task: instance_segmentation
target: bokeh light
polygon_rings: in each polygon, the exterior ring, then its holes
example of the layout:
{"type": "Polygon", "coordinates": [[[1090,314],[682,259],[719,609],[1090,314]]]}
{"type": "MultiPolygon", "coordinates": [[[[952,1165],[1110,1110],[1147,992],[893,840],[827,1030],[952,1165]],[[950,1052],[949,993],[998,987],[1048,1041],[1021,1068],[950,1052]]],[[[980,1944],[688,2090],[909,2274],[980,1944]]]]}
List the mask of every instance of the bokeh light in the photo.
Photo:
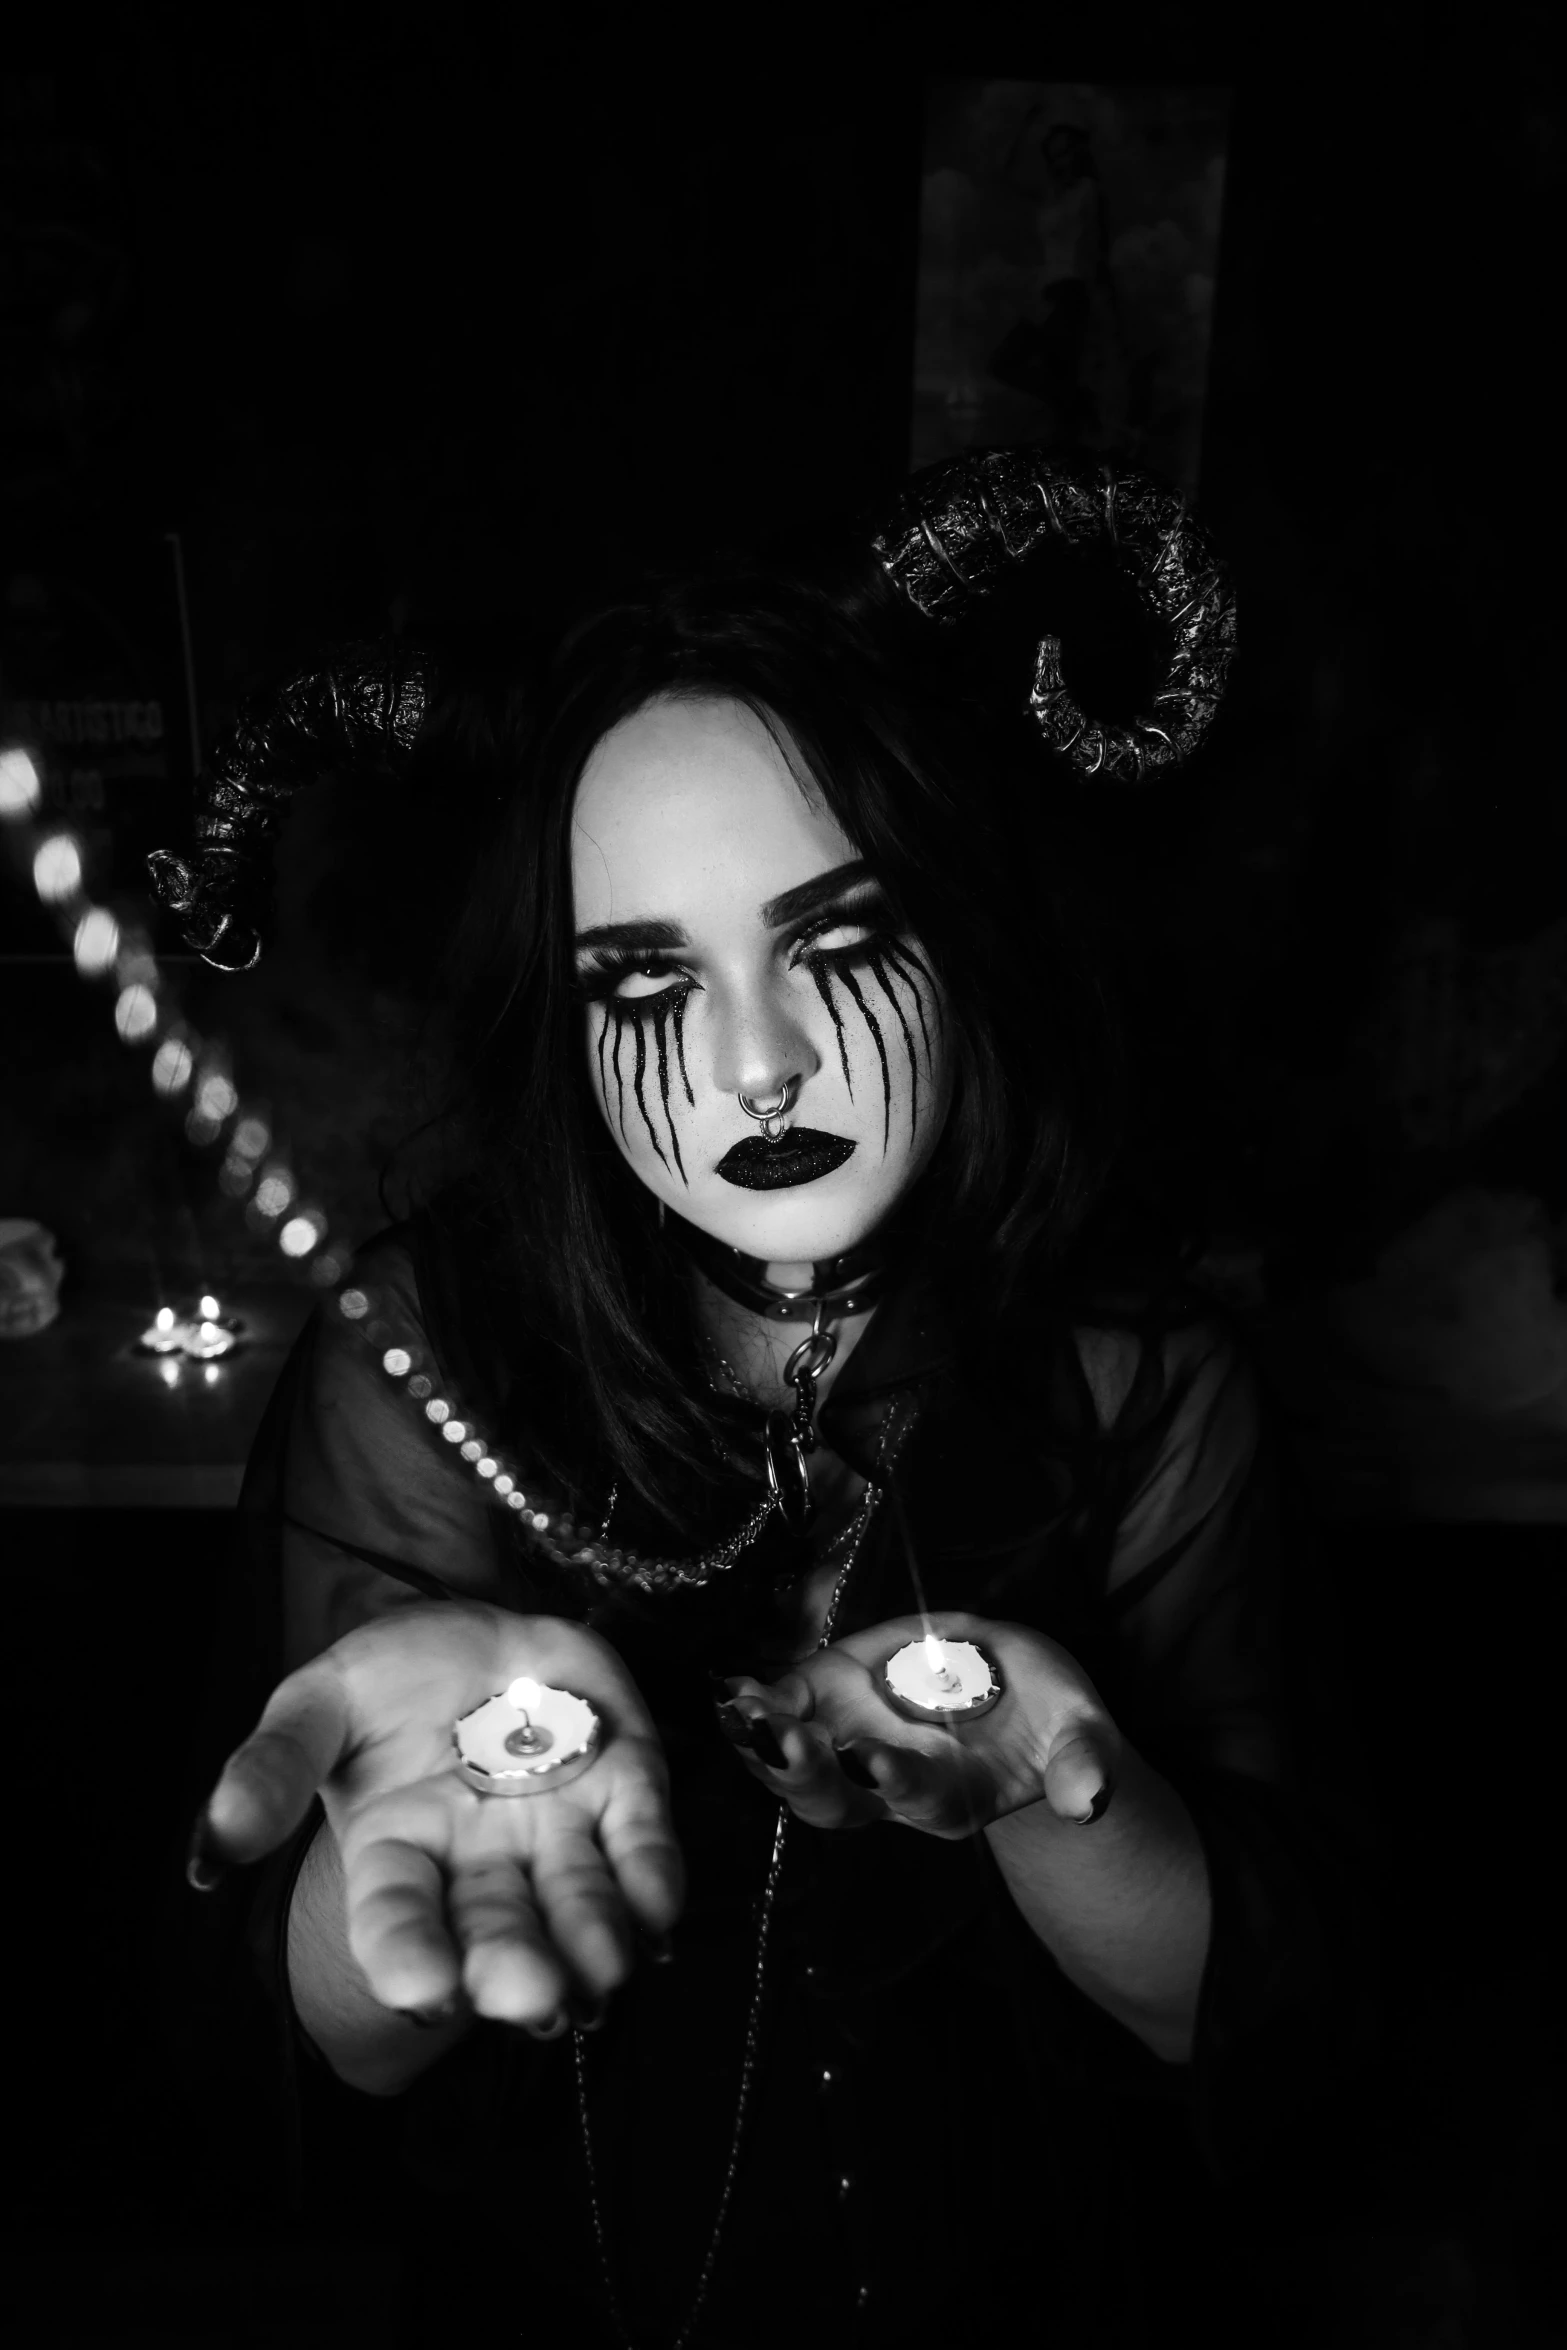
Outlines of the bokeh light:
{"type": "Polygon", "coordinates": [[[353,1320],[362,1320],[369,1310],[369,1301],[362,1289],[345,1290],[339,1301],[339,1311],[347,1318],[353,1320]]]}
{"type": "Polygon", "coordinates": [[[209,1069],[202,1074],[197,1086],[196,1107],[203,1120],[220,1125],[232,1114],[238,1104],[237,1092],[228,1076],[220,1070],[209,1069]]]}
{"type": "Polygon", "coordinates": [[[461,1444],[465,1439],[467,1432],[465,1424],[460,1420],[452,1419],[444,1424],[442,1432],[445,1440],[454,1444],[461,1444]]]}
{"type": "Polygon", "coordinates": [[[92,907],[78,921],[73,938],[73,954],[78,970],[86,977],[102,976],[113,966],[120,943],[119,925],[113,914],[105,908],[92,907]]]}
{"type": "Polygon", "coordinates": [[[179,1037],[170,1035],[161,1042],[152,1062],[152,1080],[155,1090],[166,1099],[177,1096],[190,1081],[194,1065],[194,1057],[189,1046],[179,1037]]]}
{"type": "Polygon", "coordinates": [[[230,1149],[243,1158],[258,1160],[267,1150],[271,1137],[266,1121],[252,1114],[240,1119],[231,1138],[230,1149]]]}
{"type": "Polygon", "coordinates": [[[437,1397],[431,1399],[425,1406],[426,1415],[433,1422],[439,1425],[447,1421],[450,1416],[450,1405],[444,1400],[437,1397]]]}
{"type": "Polygon", "coordinates": [[[131,1043],[143,1041],[155,1030],[157,1023],[157,1006],[155,997],[148,987],[138,982],[121,990],[115,1006],[115,1025],[122,1039],[131,1043]]]}
{"type": "Polygon", "coordinates": [[[400,1348],[392,1348],[387,1350],[383,1357],[383,1368],[392,1377],[405,1377],[412,1367],[412,1358],[407,1350],[400,1348]]]}
{"type": "Polygon", "coordinates": [[[290,1218],[279,1233],[279,1245],[285,1255],[295,1258],[303,1258],[319,1243],[324,1233],[324,1220],[315,1212],[307,1211],[290,1218]]]}
{"type": "Polygon", "coordinates": [[[263,1217],[272,1218],[279,1216],[287,1209],[294,1195],[294,1187],[291,1179],[285,1170],[273,1168],[264,1174],[257,1188],[253,1204],[263,1217]]]}
{"type": "Polygon", "coordinates": [[[41,783],[35,763],[26,751],[17,746],[0,753],[0,818],[18,820],[31,814],[37,808],[41,795],[41,783]]]}
{"type": "Polygon", "coordinates": [[[38,894],[46,903],[64,903],[77,894],[81,886],[82,866],[78,845],[72,835],[61,833],[44,840],[37,849],[33,862],[33,877],[38,894]]]}

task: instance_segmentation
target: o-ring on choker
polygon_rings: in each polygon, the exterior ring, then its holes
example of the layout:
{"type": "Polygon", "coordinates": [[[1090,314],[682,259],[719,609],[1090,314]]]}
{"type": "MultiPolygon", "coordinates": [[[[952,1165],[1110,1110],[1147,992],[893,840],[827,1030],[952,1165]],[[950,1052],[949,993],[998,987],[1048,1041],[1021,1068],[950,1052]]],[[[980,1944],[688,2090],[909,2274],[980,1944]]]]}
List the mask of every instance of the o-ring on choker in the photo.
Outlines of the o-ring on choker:
{"type": "Polygon", "coordinates": [[[783,1365],[782,1378],[797,1393],[793,1412],[778,1408],[765,1415],[764,1446],[770,1492],[787,1526],[798,1536],[808,1531],[816,1515],[806,1457],[819,1446],[814,1421],[816,1384],[834,1358],[838,1340],[828,1324],[844,1314],[864,1311],[881,1299],[892,1267],[885,1248],[868,1246],[811,1264],[808,1287],[782,1291],[765,1279],[766,1263],[719,1242],[668,1210],[665,1227],[701,1272],[733,1300],[771,1320],[809,1322],[809,1329],[783,1365]]]}

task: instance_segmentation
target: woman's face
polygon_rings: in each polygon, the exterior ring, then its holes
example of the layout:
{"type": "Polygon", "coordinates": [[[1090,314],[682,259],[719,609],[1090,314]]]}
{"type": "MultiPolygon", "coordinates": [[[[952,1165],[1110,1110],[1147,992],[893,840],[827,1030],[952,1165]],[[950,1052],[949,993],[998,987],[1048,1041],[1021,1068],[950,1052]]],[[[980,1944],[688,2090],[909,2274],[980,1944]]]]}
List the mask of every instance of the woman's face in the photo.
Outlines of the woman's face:
{"type": "Polygon", "coordinates": [[[767,1263],[797,1265],[840,1255],[873,1234],[928,1162],[946,1117],[951,1088],[943,1000],[917,939],[895,929],[880,889],[800,768],[792,769],[757,716],[735,701],[659,699],[611,729],[588,759],[573,812],[572,867],[577,960],[590,1079],[614,1141],[639,1179],[665,1204],[715,1238],[767,1263]],[[782,1140],[770,1143],[739,1097],[759,1107],[787,1098],[782,1140]]]}

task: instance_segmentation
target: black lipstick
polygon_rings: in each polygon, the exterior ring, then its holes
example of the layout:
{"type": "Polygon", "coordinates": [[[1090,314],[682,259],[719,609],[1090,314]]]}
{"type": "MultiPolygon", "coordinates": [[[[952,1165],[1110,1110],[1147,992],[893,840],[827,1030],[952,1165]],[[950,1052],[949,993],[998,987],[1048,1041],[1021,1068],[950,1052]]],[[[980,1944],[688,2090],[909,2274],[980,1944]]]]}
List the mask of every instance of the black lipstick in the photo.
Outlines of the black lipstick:
{"type": "Polygon", "coordinates": [[[717,1164],[716,1172],[725,1180],[741,1188],[760,1190],[789,1187],[815,1181],[845,1163],[855,1150],[855,1143],[838,1136],[805,1127],[787,1131],[777,1142],[770,1142],[760,1135],[752,1135],[735,1144],[717,1164]]]}

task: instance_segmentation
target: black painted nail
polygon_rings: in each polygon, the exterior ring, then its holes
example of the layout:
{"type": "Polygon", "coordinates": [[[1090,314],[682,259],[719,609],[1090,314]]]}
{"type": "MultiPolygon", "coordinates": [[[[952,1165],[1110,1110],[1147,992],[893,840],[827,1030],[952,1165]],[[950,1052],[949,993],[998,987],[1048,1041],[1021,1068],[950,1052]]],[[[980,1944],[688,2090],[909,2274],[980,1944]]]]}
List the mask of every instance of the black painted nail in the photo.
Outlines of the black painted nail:
{"type": "Polygon", "coordinates": [[[1102,1817],[1109,1806],[1112,1791],[1107,1784],[1097,1792],[1087,1812],[1074,1818],[1074,1824],[1092,1824],[1102,1817]]]}
{"type": "Polygon", "coordinates": [[[840,1768],[845,1776],[854,1784],[875,1791],[877,1784],[873,1774],[864,1760],[851,1746],[835,1749],[840,1768]]]}
{"type": "Polygon", "coordinates": [[[650,1957],[653,1964],[663,1966],[673,1963],[676,1954],[670,1937],[666,1935],[656,1939],[650,1946],[650,1957]]]}
{"type": "Polygon", "coordinates": [[[525,2024],[522,2028],[538,2041],[552,2041],[560,2037],[567,2028],[567,2016],[563,2013],[558,2013],[545,2025],[525,2024]]]}
{"type": "Polygon", "coordinates": [[[764,1765],[770,1769],[784,1770],[789,1767],[787,1759],[774,1732],[764,1720],[757,1719],[750,1722],[750,1746],[764,1765]]]}
{"type": "Polygon", "coordinates": [[[716,1719],[721,1732],[732,1745],[743,1750],[754,1750],[755,1742],[752,1724],[732,1702],[727,1701],[716,1708],[716,1719]]]}
{"type": "Polygon", "coordinates": [[[607,2003],[603,2000],[583,2000],[570,2002],[568,2006],[568,2015],[572,2030],[580,2032],[593,2032],[602,2028],[607,2016],[607,2003]]]}
{"type": "Polygon", "coordinates": [[[229,1865],[220,1853],[207,1814],[204,1808],[194,1823],[188,1845],[185,1868],[186,1880],[192,1888],[201,1892],[209,1892],[221,1885],[229,1874],[229,1865]]]}

